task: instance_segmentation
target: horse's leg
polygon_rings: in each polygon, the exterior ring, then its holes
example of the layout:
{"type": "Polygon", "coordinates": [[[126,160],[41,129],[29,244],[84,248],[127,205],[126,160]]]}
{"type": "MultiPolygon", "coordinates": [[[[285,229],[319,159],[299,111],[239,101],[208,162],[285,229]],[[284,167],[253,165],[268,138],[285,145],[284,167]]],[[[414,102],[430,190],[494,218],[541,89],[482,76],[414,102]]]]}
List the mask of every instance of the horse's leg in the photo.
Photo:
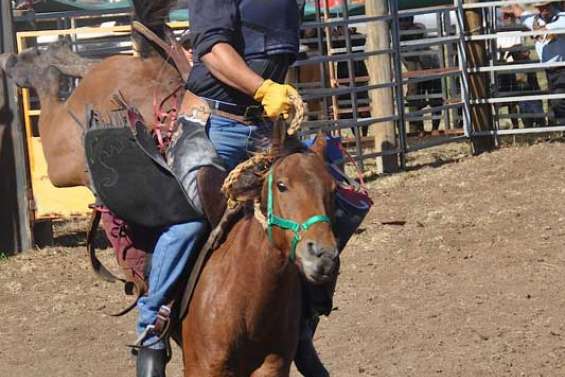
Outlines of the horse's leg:
{"type": "Polygon", "coordinates": [[[252,373],[250,377],[287,377],[289,376],[291,360],[288,360],[283,357],[279,355],[273,354],[269,354],[265,359],[262,365],[252,373]]]}

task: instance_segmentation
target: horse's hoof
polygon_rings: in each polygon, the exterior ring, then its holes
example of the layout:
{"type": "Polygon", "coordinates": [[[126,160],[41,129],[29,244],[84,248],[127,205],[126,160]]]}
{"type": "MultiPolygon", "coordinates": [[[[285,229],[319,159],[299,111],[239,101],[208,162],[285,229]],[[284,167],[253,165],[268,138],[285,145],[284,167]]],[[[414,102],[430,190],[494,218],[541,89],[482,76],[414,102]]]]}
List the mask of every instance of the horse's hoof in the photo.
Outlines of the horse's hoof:
{"type": "Polygon", "coordinates": [[[168,358],[166,349],[158,349],[142,348],[138,351],[137,360],[137,377],[166,377],[165,373],[166,365],[168,358]]]}

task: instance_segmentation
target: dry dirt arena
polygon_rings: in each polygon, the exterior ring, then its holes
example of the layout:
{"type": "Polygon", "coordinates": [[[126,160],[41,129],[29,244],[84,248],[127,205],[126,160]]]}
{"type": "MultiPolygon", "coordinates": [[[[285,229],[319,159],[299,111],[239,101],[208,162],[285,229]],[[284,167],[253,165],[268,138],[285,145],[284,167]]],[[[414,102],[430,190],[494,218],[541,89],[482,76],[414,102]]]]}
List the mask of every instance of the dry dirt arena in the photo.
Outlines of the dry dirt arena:
{"type": "MultiPolygon", "coordinates": [[[[441,152],[427,152],[428,164],[404,173],[378,179],[370,184],[375,204],[362,229],[345,250],[333,315],[322,320],[315,341],[333,376],[565,376],[565,144],[549,143],[531,146],[511,147],[477,157],[468,157],[456,150],[449,159],[441,152]]],[[[134,340],[134,314],[116,319],[102,314],[122,307],[125,302],[118,286],[98,281],[90,271],[84,247],[84,220],[57,225],[56,247],[29,252],[0,261],[0,377],[134,376],[134,363],[125,346],[134,340]]],[[[182,376],[179,352],[175,349],[175,356],[168,369],[170,377],[182,376]]],[[[111,260],[111,252],[105,252],[105,260],[111,260]]]]}

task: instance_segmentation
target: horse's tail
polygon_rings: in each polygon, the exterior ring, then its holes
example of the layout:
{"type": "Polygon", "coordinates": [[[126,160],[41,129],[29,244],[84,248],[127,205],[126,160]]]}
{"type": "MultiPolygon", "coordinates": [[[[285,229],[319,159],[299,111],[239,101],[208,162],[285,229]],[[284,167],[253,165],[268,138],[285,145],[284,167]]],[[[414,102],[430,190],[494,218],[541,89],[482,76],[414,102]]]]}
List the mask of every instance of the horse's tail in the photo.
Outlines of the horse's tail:
{"type": "MultiPolygon", "coordinates": [[[[138,21],[149,29],[161,39],[166,39],[166,34],[168,29],[166,22],[170,11],[176,4],[178,0],[132,0],[133,8],[132,21],[138,21]]],[[[132,38],[136,49],[141,57],[147,57],[159,53],[158,49],[156,49],[153,43],[146,38],[138,31],[134,29],[132,31],[132,38]]]]}

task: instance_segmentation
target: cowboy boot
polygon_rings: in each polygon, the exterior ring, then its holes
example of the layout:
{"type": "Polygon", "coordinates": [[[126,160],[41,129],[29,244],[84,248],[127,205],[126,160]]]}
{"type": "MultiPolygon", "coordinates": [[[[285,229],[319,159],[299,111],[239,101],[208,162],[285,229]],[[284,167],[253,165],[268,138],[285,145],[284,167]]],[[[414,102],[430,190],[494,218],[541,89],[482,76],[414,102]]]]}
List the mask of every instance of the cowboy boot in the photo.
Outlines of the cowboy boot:
{"type": "Polygon", "coordinates": [[[313,343],[313,336],[319,319],[317,317],[302,321],[301,332],[298,346],[294,361],[299,372],[305,377],[330,377],[329,373],[324,366],[319,357],[313,343]]]}
{"type": "Polygon", "coordinates": [[[142,348],[138,351],[136,367],[137,372],[136,377],[166,377],[165,371],[168,360],[167,349],[160,349],[142,348]]]}

